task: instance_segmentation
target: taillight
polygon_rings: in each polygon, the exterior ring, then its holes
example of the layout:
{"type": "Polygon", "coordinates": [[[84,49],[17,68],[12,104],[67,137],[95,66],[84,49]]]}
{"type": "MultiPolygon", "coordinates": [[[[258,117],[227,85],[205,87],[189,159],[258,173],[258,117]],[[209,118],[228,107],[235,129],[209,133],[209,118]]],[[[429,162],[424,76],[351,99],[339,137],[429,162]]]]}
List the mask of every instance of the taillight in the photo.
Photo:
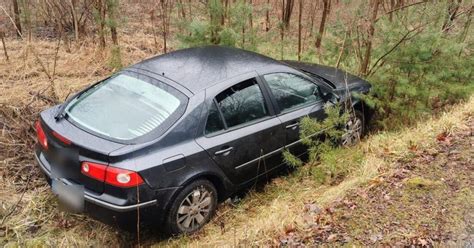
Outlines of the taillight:
{"type": "Polygon", "coordinates": [[[47,138],[39,120],[35,122],[35,127],[37,135],[38,142],[39,142],[41,146],[45,149],[48,149],[48,143],[47,138]]]}
{"type": "Polygon", "coordinates": [[[81,166],[81,172],[85,175],[102,182],[105,180],[107,166],[105,165],[89,162],[83,162],[81,166]]]}
{"type": "Polygon", "coordinates": [[[122,187],[131,187],[139,185],[143,183],[143,181],[140,175],[136,172],[128,170],[121,169],[109,166],[107,169],[106,177],[105,182],[112,185],[122,187]]]}
{"type": "Polygon", "coordinates": [[[118,168],[100,164],[89,162],[83,162],[81,166],[81,172],[85,175],[95,179],[106,183],[112,185],[125,188],[137,186],[142,184],[143,180],[137,172],[118,168]]]}
{"type": "Polygon", "coordinates": [[[54,137],[55,137],[63,143],[67,145],[70,145],[72,142],[68,139],[57,133],[58,132],[53,131],[52,133],[54,137]]]}

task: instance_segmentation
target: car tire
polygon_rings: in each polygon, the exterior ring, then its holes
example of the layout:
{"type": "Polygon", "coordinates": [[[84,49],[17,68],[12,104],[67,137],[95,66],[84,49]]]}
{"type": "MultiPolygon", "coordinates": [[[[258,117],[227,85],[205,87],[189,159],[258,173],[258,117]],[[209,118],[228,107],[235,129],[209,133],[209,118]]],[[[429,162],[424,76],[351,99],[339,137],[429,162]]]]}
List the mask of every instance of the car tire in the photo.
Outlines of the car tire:
{"type": "Polygon", "coordinates": [[[365,124],[365,116],[360,110],[354,109],[350,116],[349,120],[345,127],[345,132],[342,137],[341,142],[342,146],[351,146],[357,144],[360,140],[365,134],[366,129],[365,124]]]}
{"type": "Polygon", "coordinates": [[[166,220],[166,230],[170,235],[187,234],[192,234],[200,229],[214,216],[217,206],[217,191],[214,185],[210,181],[201,179],[189,184],[182,189],[175,198],[170,207],[166,220]]]}

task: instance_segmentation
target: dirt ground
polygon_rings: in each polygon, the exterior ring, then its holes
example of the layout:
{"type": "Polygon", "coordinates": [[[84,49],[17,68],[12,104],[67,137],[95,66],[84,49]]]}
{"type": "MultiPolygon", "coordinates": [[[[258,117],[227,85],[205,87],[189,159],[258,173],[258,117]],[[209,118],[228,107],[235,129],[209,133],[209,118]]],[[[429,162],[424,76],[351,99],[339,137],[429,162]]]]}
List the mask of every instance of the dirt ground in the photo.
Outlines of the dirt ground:
{"type": "Polygon", "coordinates": [[[296,246],[306,244],[328,246],[352,245],[371,246],[411,246],[474,247],[474,119],[472,115],[468,122],[469,126],[459,132],[450,135],[442,133],[437,136],[437,145],[432,148],[419,150],[417,146],[410,147],[411,156],[398,162],[394,170],[371,181],[363,187],[352,190],[344,197],[334,202],[324,209],[320,209],[316,204],[307,204],[303,215],[306,221],[306,228],[302,230],[289,230],[278,238],[277,243],[281,245],[296,246]]]}

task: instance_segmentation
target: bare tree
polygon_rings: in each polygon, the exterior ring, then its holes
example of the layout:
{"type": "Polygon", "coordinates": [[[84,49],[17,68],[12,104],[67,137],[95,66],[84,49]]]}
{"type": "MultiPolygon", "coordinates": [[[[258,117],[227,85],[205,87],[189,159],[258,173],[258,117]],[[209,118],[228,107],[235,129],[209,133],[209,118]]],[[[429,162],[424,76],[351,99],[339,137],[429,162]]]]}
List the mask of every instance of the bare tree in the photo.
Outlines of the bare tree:
{"type": "Polygon", "coordinates": [[[211,32],[211,42],[214,44],[219,44],[220,41],[219,34],[222,28],[222,20],[223,10],[222,1],[224,0],[208,0],[207,5],[208,13],[210,18],[211,32]]]}
{"type": "Polygon", "coordinates": [[[0,31],[0,38],[3,46],[4,54],[6,58],[7,62],[9,59],[9,57],[7,51],[6,45],[4,40],[5,34],[3,31],[0,31]]]}
{"type": "Polygon", "coordinates": [[[79,40],[79,36],[78,23],[76,11],[77,0],[70,0],[71,13],[73,20],[74,29],[75,39],[76,41],[79,40]]]}
{"type": "Polygon", "coordinates": [[[326,21],[330,10],[330,0],[323,0],[323,9],[320,26],[319,27],[318,35],[316,39],[315,46],[318,49],[320,49],[323,35],[325,28],[326,21]]]}
{"type": "Polygon", "coordinates": [[[150,16],[150,19],[152,30],[154,41],[154,45],[156,50],[158,50],[158,44],[157,39],[156,35],[157,37],[155,26],[155,10],[153,9],[149,12],[150,16]]]}
{"type": "Polygon", "coordinates": [[[372,5],[370,19],[368,30],[368,36],[364,43],[365,47],[365,53],[360,69],[360,73],[363,75],[367,75],[367,71],[370,61],[372,45],[373,38],[375,30],[375,27],[374,27],[380,3],[380,0],[372,0],[372,5]]]}
{"type": "Polygon", "coordinates": [[[163,47],[163,52],[167,54],[167,42],[169,31],[170,15],[169,17],[170,8],[171,4],[169,0],[160,0],[160,15],[162,23],[162,27],[163,47]]]}
{"type": "Polygon", "coordinates": [[[294,4],[294,0],[282,0],[282,20],[284,29],[286,30],[289,28],[291,16],[294,4]]]}
{"type": "Polygon", "coordinates": [[[270,29],[270,7],[271,5],[270,0],[267,0],[267,4],[265,14],[265,30],[267,33],[270,29]]]}
{"type": "Polygon", "coordinates": [[[17,0],[12,0],[13,4],[14,16],[15,25],[17,30],[17,36],[21,38],[22,30],[20,18],[20,12],[17,0]]]}
{"type": "Polygon", "coordinates": [[[302,20],[303,4],[303,0],[299,0],[299,5],[298,22],[298,61],[302,60],[301,59],[301,54],[302,46],[301,48],[302,42],[301,38],[302,32],[302,20]]]}
{"type": "Polygon", "coordinates": [[[112,41],[114,45],[118,45],[118,37],[117,30],[118,22],[117,18],[118,4],[118,0],[106,0],[107,8],[108,21],[111,33],[111,35],[112,41]]]}
{"type": "Polygon", "coordinates": [[[101,48],[105,48],[106,44],[105,37],[105,25],[106,19],[105,21],[106,15],[106,5],[105,0],[96,0],[95,3],[95,8],[97,12],[96,23],[97,21],[98,27],[99,41],[99,45],[101,48]]]}

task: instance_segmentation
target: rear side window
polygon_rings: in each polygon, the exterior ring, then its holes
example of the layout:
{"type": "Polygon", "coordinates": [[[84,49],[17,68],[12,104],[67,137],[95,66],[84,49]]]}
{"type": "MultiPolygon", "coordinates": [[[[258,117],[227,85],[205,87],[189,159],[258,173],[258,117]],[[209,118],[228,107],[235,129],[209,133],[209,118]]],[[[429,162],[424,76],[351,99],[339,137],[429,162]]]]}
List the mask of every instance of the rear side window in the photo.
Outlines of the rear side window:
{"type": "Polygon", "coordinates": [[[211,107],[206,126],[206,133],[214,132],[223,129],[222,120],[219,125],[220,115],[221,113],[227,128],[229,128],[263,118],[269,115],[268,109],[265,103],[264,97],[256,79],[253,78],[237,84],[225,90],[216,96],[215,101],[217,104],[218,109],[212,109],[215,107],[211,107]]]}
{"type": "Polygon", "coordinates": [[[205,133],[206,134],[208,134],[216,132],[224,129],[224,125],[220,114],[215,102],[213,100],[213,102],[210,108],[206,124],[205,133]]]}
{"type": "Polygon", "coordinates": [[[320,100],[318,89],[317,85],[310,81],[306,79],[296,75],[288,73],[273,73],[271,74],[264,75],[265,80],[277,102],[278,106],[282,112],[320,100]]]}
{"type": "Polygon", "coordinates": [[[124,74],[120,74],[104,81],[83,94],[80,98],[70,102],[66,109],[67,116],[83,128],[106,138],[127,141],[143,136],[156,130],[165,129],[169,127],[171,123],[181,116],[183,110],[187,102],[185,97],[175,89],[165,84],[153,79],[143,76],[135,76],[124,74]]]}

